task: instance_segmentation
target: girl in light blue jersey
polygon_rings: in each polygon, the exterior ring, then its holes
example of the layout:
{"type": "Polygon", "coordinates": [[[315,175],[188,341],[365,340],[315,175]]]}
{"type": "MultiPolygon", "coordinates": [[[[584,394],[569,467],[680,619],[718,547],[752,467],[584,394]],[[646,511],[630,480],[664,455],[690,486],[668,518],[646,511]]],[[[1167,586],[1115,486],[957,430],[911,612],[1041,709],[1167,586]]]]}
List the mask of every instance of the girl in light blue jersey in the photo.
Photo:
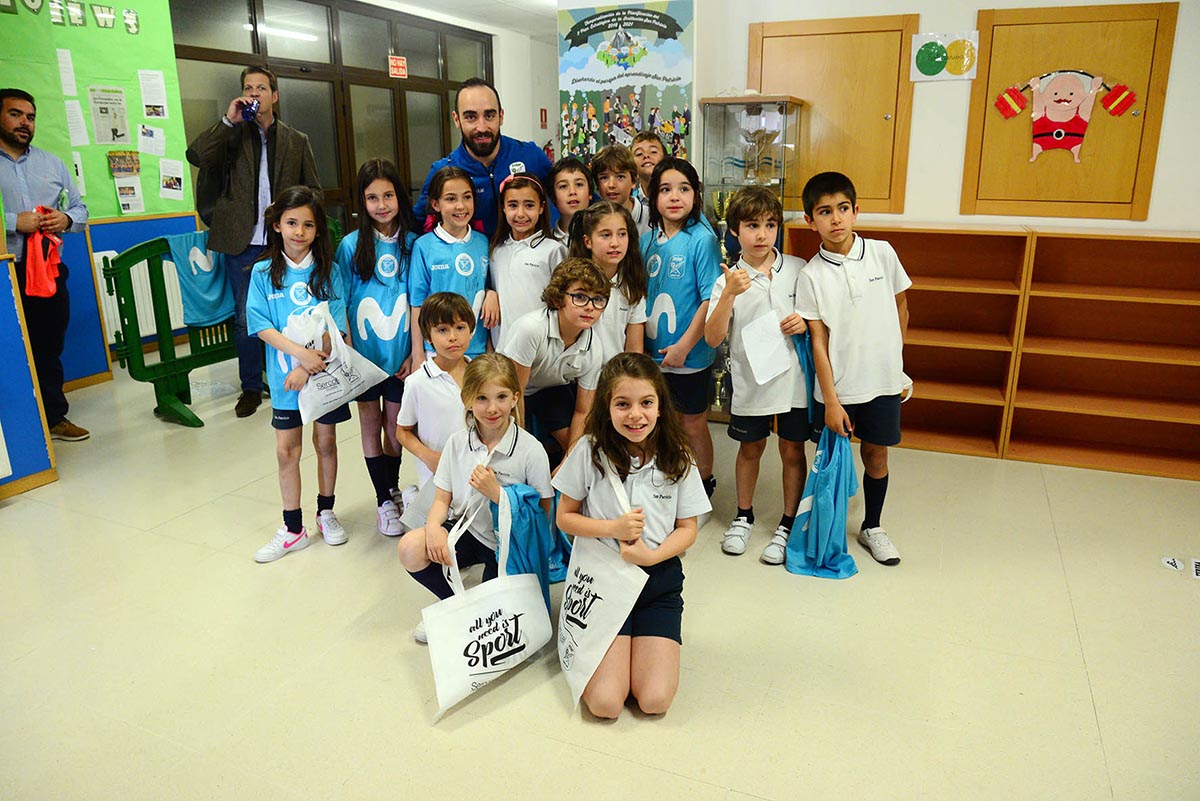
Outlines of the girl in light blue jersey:
{"type": "MultiPolygon", "coordinates": [[[[271,396],[284,521],[271,540],[255,554],[256,562],[267,563],[308,546],[310,538],[302,524],[300,459],[302,452],[303,424],[299,409],[299,391],[311,376],[324,370],[332,336],[341,336],[345,329],[345,292],[334,264],[326,217],[318,190],[298,185],[282,191],[264,214],[269,243],[266,258],[254,265],[247,296],[247,329],[266,344],[266,364],[271,396]],[[330,314],[340,328],[315,340],[305,318],[323,301],[327,301],[330,314]]],[[[337,464],[336,424],[351,419],[347,404],[315,420],[313,438],[318,473],[317,528],[328,545],[345,544],[348,535],[333,512],[337,464]]]]}
{"type": "MultiPolygon", "coordinates": [[[[426,359],[425,343],[420,335],[419,320],[420,307],[428,296],[437,292],[455,292],[467,299],[478,319],[483,309],[489,262],[489,244],[484,234],[471,228],[474,205],[473,189],[469,174],[459,168],[447,166],[437,171],[431,180],[429,188],[429,204],[439,221],[433,230],[417,239],[410,262],[409,301],[411,308],[412,360],[411,369],[416,370],[426,359]]],[[[466,354],[472,358],[485,353],[488,335],[487,321],[479,318],[466,354]]]]}
{"type": "Polygon", "coordinates": [[[715,352],[703,338],[710,295],[720,272],[720,252],[716,237],[702,220],[703,188],[694,167],[683,159],[667,157],[656,166],[650,179],[651,230],[642,236],[641,249],[648,278],[645,350],[661,367],[671,392],[671,398],[695,451],[697,466],[710,498],[716,483],[712,475],[713,447],[707,424],[708,395],[715,352]]]}
{"type": "Polygon", "coordinates": [[[397,417],[411,361],[410,352],[408,284],[409,262],[416,236],[409,191],[391,160],[371,159],[359,168],[357,184],[360,209],[358,230],[347,234],[336,251],[335,260],[348,294],[347,303],[348,322],[353,347],[385,371],[389,378],[362,393],[357,399],[363,454],[376,497],[378,530],[387,537],[401,535],[398,483],[402,450],[396,438],[397,417]]]}

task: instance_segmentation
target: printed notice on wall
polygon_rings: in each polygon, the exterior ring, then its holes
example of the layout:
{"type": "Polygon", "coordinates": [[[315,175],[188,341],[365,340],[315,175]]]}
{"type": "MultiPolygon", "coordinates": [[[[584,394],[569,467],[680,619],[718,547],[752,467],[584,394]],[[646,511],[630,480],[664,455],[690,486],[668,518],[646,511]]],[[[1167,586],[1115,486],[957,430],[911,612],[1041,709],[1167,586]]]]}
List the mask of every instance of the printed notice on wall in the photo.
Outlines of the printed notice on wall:
{"type": "Polygon", "coordinates": [[[183,191],[183,162],[179,160],[165,159],[159,161],[160,177],[160,198],[172,200],[184,200],[183,191]]]}
{"type": "Polygon", "coordinates": [[[144,117],[152,119],[168,119],[166,92],[163,72],[158,70],[138,70],[138,76],[144,117]]]}
{"type": "Polygon", "coordinates": [[[73,96],[77,93],[74,68],[70,49],[57,49],[56,52],[62,90],[65,97],[73,96]]]}
{"type": "Polygon", "coordinates": [[[86,187],[84,177],[84,173],[81,154],[78,152],[72,152],[74,168],[74,181],[81,196],[86,196],[86,187]]]}
{"type": "Polygon", "coordinates": [[[72,147],[88,146],[90,142],[82,109],[80,101],[76,100],[65,100],[65,106],[70,143],[72,147]]]}
{"type": "Polygon", "coordinates": [[[139,128],[139,139],[138,148],[140,152],[160,156],[165,155],[166,144],[165,143],[165,134],[163,128],[141,125],[139,128]]]}
{"type": "Polygon", "coordinates": [[[125,214],[135,214],[144,212],[144,203],[141,190],[140,180],[137,175],[116,177],[114,181],[121,212],[125,214]]]}
{"type": "Polygon", "coordinates": [[[127,116],[125,93],[123,89],[115,87],[93,87],[88,89],[91,114],[95,139],[97,144],[126,144],[131,142],[130,128],[127,116]]]}

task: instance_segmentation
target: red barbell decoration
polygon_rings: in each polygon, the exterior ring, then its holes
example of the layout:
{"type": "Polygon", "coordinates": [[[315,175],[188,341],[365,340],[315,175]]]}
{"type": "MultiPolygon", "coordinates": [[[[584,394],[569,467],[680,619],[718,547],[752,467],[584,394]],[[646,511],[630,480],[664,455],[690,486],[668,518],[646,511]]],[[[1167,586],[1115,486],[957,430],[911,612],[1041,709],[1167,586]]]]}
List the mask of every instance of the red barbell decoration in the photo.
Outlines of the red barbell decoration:
{"type": "MultiPolygon", "coordinates": [[[[1137,100],[1137,94],[1125,84],[1118,84],[1112,87],[1102,83],[1102,87],[1109,90],[1100,100],[1100,104],[1113,117],[1122,116],[1137,100]]],[[[994,105],[1004,118],[1009,119],[1016,117],[1027,107],[1028,101],[1023,92],[1029,88],[1029,83],[1022,87],[1010,86],[997,96],[994,105]]],[[[1090,78],[1095,77],[1083,71],[1075,71],[1090,78]]],[[[1039,77],[1043,79],[1056,73],[1048,73],[1039,77]]]]}
{"type": "Polygon", "coordinates": [[[1133,105],[1137,97],[1135,93],[1127,86],[1123,84],[1116,84],[1101,100],[1101,105],[1113,116],[1121,116],[1133,105]]]}
{"type": "Polygon", "coordinates": [[[1021,89],[1015,86],[1010,86],[997,96],[995,106],[1006,119],[1010,119],[1020,114],[1022,110],[1026,108],[1028,102],[1023,94],[1021,89]]]}

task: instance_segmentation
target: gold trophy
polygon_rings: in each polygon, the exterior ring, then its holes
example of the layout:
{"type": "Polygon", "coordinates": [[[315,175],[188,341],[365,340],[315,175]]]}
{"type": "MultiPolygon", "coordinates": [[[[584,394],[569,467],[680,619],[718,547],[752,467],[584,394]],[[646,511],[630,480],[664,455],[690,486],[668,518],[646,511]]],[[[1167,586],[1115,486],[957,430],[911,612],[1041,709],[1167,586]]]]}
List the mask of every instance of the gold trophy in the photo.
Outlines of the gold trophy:
{"type": "Polygon", "coordinates": [[[713,208],[717,221],[717,229],[719,245],[723,261],[727,263],[729,254],[726,249],[725,241],[727,230],[726,214],[732,193],[727,190],[713,190],[712,195],[713,208]]]}

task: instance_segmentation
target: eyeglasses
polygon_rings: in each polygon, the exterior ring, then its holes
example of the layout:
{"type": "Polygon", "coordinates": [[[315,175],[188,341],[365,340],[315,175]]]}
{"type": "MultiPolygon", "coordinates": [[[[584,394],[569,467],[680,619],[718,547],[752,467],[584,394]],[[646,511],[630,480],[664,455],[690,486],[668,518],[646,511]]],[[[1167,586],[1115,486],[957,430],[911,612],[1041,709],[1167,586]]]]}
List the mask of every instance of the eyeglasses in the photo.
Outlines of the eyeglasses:
{"type": "Polygon", "coordinates": [[[566,296],[570,298],[574,306],[581,307],[586,307],[590,302],[596,310],[601,310],[605,308],[609,299],[607,296],[590,296],[584,293],[567,293],[566,296]]]}

